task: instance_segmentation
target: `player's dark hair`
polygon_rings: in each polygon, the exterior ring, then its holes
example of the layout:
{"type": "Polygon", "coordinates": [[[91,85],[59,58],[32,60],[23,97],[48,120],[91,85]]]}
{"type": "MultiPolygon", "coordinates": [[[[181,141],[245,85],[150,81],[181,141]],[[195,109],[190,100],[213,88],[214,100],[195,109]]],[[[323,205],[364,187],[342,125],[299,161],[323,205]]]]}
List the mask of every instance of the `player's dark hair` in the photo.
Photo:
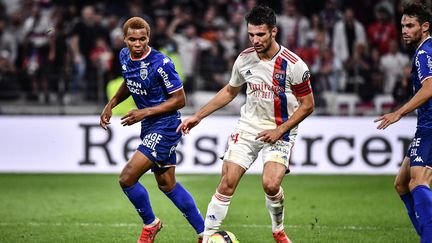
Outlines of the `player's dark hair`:
{"type": "Polygon", "coordinates": [[[271,29],[276,26],[276,16],[274,10],[267,6],[260,5],[255,7],[245,16],[246,23],[248,24],[257,25],[261,25],[265,24],[271,29]]]}
{"type": "Polygon", "coordinates": [[[149,35],[150,37],[150,27],[148,23],[142,18],[138,17],[132,17],[125,22],[123,26],[123,32],[125,37],[129,28],[134,29],[146,29],[148,37],[149,35]]]}
{"type": "Polygon", "coordinates": [[[416,1],[414,2],[408,2],[403,5],[403,15],[406,15],[412,17],[416,17],[420,25],[424,24],[422,23],[429,22],[431,25],[431,19],[432,15],[430,10],[429,9],[426,5],[416,1]]]}

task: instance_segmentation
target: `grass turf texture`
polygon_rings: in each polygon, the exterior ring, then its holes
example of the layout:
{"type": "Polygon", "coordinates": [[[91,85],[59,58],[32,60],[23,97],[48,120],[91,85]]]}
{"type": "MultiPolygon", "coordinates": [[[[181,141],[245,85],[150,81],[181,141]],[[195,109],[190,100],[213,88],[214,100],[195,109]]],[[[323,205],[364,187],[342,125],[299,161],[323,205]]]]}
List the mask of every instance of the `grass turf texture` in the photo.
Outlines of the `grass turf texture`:
{"type": "MultiPolygon", "coordinates": [[[[139,217],[118,185],[117,175],[42,175],[0,174],[0,242],[136,242],[142,227],[139,217]]],[[[411,226],[402,203],[393,189],[393,176],[341,176],[290,175],[285,177],[283,184],[285,192],[285,219],[286,231],[293,242],[382,242],[418,242],[418,238],[411,226]]],[[[259,175],[245,175],[234,196],[222,228],[234,233],[241,242],[273,242],[269,216],[264,203],[264,196],[259,175]]],[[[141,182],[149,192],[154,212],[164,223],[164,227],[157,237],[156,242],[196,242],[195,232],[168,198],[158,190],[152,174],[142,176],[141,182]]],[[[201,212],[205,214],[208,203],[219,181],[219,175],[178,175],[177,178],[193,195],[201,212]]]]}

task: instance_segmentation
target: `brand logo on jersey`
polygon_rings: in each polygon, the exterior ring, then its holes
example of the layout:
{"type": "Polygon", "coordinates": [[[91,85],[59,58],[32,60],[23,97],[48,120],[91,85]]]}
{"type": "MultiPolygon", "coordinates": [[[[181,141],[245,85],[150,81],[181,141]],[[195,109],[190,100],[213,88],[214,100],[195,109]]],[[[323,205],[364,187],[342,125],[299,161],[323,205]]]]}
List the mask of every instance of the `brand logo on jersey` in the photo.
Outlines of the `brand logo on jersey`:
{"type": "Polygon", "coordinates": [[[140,67],[142,68],[146,68],[151,64],[149,63],[145,63],[143,60],[140,64],[140,67]]]}
{"type": "Polygon", "coordinates": [[[274,74],[274,79],[280,82],[286,81],[285,80],[286,74],[284,70],[279,69],[275,69],[274,74]]]}
{"type": "Polygon", "coordinates": [[[418,162],[423,163],[423,161],[421,157],[419,156],[417,156],[414,160],[414,162],[418,162]]]}
{"type": "Polygon", "coordinates": [[[122,70],[126,71],[127,69],[125,64],[122,65],[122,70]]]}
{"type": "Polygon", "coordinates": [[[252,73],[250,70],[247,70],[245,74],[245,76],[249,76],[253,74],[252,73]]]}
{"type": "Polygon", "coordinates": [[[415,59],[415,64],[417,67],[417,71],[418,77],[421,81],[423,77],[421,74],[421,70],[420,63],[418,58],[418,54],[415,59]]]}
{"type": "Polygon", "coordinates": [[[169,80],[168,74],[162,69],[164,68],[160,67],[157,70],[158,74],[159,73],[163,80],[165,84],[166,88],[170,88],[174,86],[173,85],[169,80]]]}
{"type": "Polygon", "coordinates": [[[157,158],[157,152],[155,150],[150,154],[155,158],[157,158]]]}
{"type": "Polygon", "coordinates": [[[176,148],[176,146],[172,146],[169,152],[169,155],[167,156],[171,156],[172,153],[175,152],[176,148]]]}
{"type": "Polygon", "coordinates": [[[429,72],[432,72],[432,57],[428,55],[427,56],[427,61],[428,59],[427,65],[429,69],[429,72]]]}
{"type": "Polygon", "coordinates": [[[163,59],[163,65],[164,65],[170,62],[170,59],[167,57],[163,59]]]}

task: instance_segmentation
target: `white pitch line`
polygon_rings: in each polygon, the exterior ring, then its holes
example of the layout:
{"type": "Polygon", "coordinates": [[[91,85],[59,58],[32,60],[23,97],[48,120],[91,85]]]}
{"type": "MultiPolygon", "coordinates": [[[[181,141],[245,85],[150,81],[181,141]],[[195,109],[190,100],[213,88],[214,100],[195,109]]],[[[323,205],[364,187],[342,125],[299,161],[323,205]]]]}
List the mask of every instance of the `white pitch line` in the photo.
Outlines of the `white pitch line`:
{"type": "MultiPolygon", "coordinates": [[[[113,224],[105,223],[59,223],[37,222],[14,223],[8,222],[0,222],[0,227],[3,226],[5,227],[10,226],[28,226],[37,227],[52,226],[63,227],[67,226],[88,227],[109,227],[113,228],[136,227],[141,227],[141,224],[127,223],[111,223],[113,224]]],[[[339,230],[356,231],[378,231],[387,230],[388,227],[365,226],[345,225],[338,226],[318,225],[291,225],[289,224],[285,226],[285,228],[300,229],[307,228],[311,229],[324,230],[335,229],[339,230]]],[[[271,225],[243,224],[238,225],[234,224],[232,225],[225,225],[222,227],[235,228],[271,228],[271,225]]],[[[409,227],[392,227],[392,229],[397,230],[413,230],[409,227]]],[[[176,225],[175,228],[189,227],[191,226],[184,224],[186,225],[176,225]]],[[[164,224],[164,227],[170,227],[170,225],[164,224]]]]}

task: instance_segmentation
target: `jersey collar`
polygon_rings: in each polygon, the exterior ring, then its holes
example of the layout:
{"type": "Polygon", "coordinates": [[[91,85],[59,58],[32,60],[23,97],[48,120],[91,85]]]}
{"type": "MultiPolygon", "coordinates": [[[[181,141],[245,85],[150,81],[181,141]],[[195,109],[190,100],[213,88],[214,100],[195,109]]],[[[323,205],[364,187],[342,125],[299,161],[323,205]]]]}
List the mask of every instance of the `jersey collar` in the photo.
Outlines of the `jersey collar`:
{"type": "Polygon", "coordinates": [[[422,45],[429,39],[432,37],[430,36],[429,36],[424,40],[423,41],[418,47],[417,46],[416,53],[422,45]]]}
{"type": "Polygon", "coordinates": [[[151,49],[153,49],[149,46],[147,53],[146,53],[141,57],[137,59],[134,59],[131,55],[130,53],[130,56],[131,60],[134,61],[139,61],[144,59],[151,53],[151,49]]]}

